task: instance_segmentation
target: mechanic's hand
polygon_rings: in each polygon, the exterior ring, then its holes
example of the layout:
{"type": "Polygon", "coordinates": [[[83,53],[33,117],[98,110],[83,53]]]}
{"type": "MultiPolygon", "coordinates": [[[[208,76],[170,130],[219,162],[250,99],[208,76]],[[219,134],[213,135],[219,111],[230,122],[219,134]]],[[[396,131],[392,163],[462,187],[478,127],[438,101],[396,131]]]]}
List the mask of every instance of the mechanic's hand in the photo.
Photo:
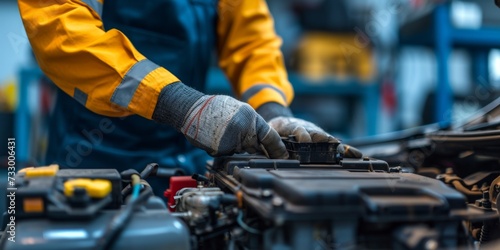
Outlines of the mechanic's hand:
{"type": "Polygon", "coordinates": [[[228,96],[216,95],[210,96],[206,95],[201,98],[195,103],[186,116],[181,131],[188,139],[194,145],[203,149],[213,156],[230,154],[244,152],[254,153],[262,151],[261,144],[270,158],[284,158],[288,157],[288,153],[277,132],[268,125],[263,118],[256,113],[251,106],[228,96]]]}
{"type": "Polygon", "coordinates": [[[280,135],[280,136],[287,137],[290,135],[294,135],[297,142],[311,142],[315,143],[320,142],[339,142],[337,139],[327,133],[322,129],[312,123],[298,118],[290,117],[279,116],[270,120],[269,123],[280,135]]]}
{"type": "MultiPolygon", "coordinates": [[[[314,143],[322,142],[337,143],[341,142],[327,133],[322,129],[310,122],[300,119],[294,118],[290,109],[280,104],[273,102],[262,104],[256,111],[283,137],[287,137],[290,135],[294,135],[297,142],[314,143]]],[[[339,144],[337,150],[347,158],[362,158],[363,154],[357,149],[346,144],[339,144]]]]}
{"type": "Polygon", "coordinates": [[[229,96],[217,95],[205,95],[181,83],[175,83],[169,85],[162,90],[153,116],[154,120],[172,125],[182,133],[194,145],[203,149],[213,156],[227,155],[244,152],[252,153],[264,151],[270,158],[288,158],[288,153],[278,133],[268,125],[264,119],[256,113],[252,107],[229,96]]]}

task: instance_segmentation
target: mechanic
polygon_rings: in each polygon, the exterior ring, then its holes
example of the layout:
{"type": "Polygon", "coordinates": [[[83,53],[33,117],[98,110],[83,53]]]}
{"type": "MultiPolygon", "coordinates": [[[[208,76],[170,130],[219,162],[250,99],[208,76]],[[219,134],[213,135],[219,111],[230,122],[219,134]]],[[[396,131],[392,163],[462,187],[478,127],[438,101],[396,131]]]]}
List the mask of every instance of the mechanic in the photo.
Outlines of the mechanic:
{"type": "Polygon", "coordinates": [[[293,99],[293,89],[287,78],[280,49],[281,40],[275,33],[271,16],[264,0],[149,0],[145,1],[129,0],[61,0],[55,1],[33,0],[18,0],[24,25],[38,63],[43,71],[59,88],[51,122],[46,163],[56,163],[63,167],[84,168],[111,167],[122,170],[133,166],[140,170],[149,162],[158,162],[160,166],[170,168],[183,168],[188,174],[203,171],[208,156],[200,148],[213,156],[226,155],[242,152],[262,152],[273,158],[286,158],[288,154],[279,137],[294,134],[302,142],[335,140],[334,138],[312,123],[295,118],[287,107],[293,99]],[[222,95],[206,95],[202,93],[213,49],[217,51],[219,65],[228,77],[237,96],[244,102],[222,95]]]}

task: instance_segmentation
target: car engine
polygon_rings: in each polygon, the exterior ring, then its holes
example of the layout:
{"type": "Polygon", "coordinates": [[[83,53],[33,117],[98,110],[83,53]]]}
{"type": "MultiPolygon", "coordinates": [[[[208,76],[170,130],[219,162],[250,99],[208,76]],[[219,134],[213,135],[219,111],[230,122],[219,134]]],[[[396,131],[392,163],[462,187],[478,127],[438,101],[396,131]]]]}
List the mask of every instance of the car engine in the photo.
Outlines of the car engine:
{"type": "Polygon", "coordinates": [[[173,176],[169,178],[170,188],[165,190],[166,206],[161,198],[153,195],[147,180],[162,170],[157,164],[150,164],[140,173],[132,169],[120,173],[114,169],[58,169],[57,165],[21,170],[16,177],[16,243],[8,240],[11,235],[8,214],[4,214],[1,249],[31,249],[35,246],[41,249],[307,249],[500,249],[500,229],[499,217],[500,201],[500,125],[497,121],[498,105],[489,107],[479,116],[457,127],[440,127],[432,126],[373,140],[352,142],[359,150],[340,142],[320,143],[297,143],[293,136],[283,139],[289,151],[290,159],[269,159],[262,155],[243,154],[216,158],[206,164],[207,175],[173,176]]]}

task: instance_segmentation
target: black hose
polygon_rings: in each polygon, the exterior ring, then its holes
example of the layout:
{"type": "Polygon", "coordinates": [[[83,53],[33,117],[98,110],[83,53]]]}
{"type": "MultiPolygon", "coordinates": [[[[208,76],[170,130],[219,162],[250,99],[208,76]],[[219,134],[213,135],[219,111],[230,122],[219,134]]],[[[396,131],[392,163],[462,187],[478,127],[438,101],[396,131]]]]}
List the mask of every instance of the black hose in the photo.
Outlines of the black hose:
{"type": "Polygon", "coordinates": [[[159,167],[160,166],[156,163],[149,163],[140,174],[141,175],[141,179],[145,179],[151,175],[152,173],[154,177],[155,176],[157,171],[159,167]]]}
{"type": "Polygon", "coordinates": [[[126,197],[127,196],[131,193],[132,189],[132,186],[130,185],[131,177],[134,173],[135,174],[139,175],[138,171],[134,169],[127,169],[129,170],[122,171],[120,174],[123,182],[127,182],[128,184],[122,189],[121,194],[122,192],[122,197],[126,197]]]}
{"type": "Polygon", "coordinates": [[[122,171],[120,174],[121,177],[123,181],[129,181],[131,180],[131,176],[135,174],[138,175],[139,175],[138,171],[134,169],[129,169],[122,171]]]}
{"type": "Polygon", "coordinates": [[[239,211],[237,218],[237,222],[240,227],[246,231],[252,234],[262,234],[262,233],[259,229],[253,228],[246,224],[243,220],[243,212],[241,211],[239,211]]]}
{"type": "MultiPolygon", "coordinates": [[[[151,163],[147,165],[146,166],[140,173],[141,179],[145,179],[151,175],[152,174],[153,176],[156,175],[157,170],[160,166],[156,163],[151,163]]],[[[131,193],[132,189],[132,186],[129,182],[122,190],[122,197],[126,197],[127,196],[131,193]]],[[[122,178],[126,178],[130,179],[130,175],[138,173],[136,170],[130,169],[122,172],[122,178]]]]}
{"type": "Polygon", "coordinates": [[[208,178],[202,175],[198,174],[193,174],[192,177],[192,179],[196,180],[198,182],[203,182],[208,183],[211,181],[208,178]]]}
{"type": "Polygon", "coordinates": [[[142,179],[146,179],[150,176],[156,176],[165,178],[169,178],[173,176],[178,176],[185,175],[185,171],[183,169],[179,168],[160,168],[158,164],[156,163],[149,163],[140,174],[142,179]]]}
{"type": "Polygon", "coordinates": [[[151,188],[145,188],[138,198],[131,200],[129,204],[122,208],[112,219],[108,224],[100,238],[97,241],[95,249],[103,250],[110,249],[115,241],[126,226],[130,220],[134,212],[139,206],[143,205],[153,193],[151,188]]]}
{"type": "MultiPolygon", "coordinates": [[[[163,178],[169,178],[172,176],[178,176],[185,175],[185,171],[179,168],[170,168],[166,169],[164,168],[160,168],[157,163],[150,163],[140,172],[141,179],[145,179],[151,176],[157,176],[163,178]]],[[[130,176],[133,174],[140,174],[136,170],[132,169],[123,171],[121,174],[123,180],[130,180],[130,176]]],[[[122,198],[127,196],[132,192],[132,187],[129,182],[122,190],[122,198]]]]}

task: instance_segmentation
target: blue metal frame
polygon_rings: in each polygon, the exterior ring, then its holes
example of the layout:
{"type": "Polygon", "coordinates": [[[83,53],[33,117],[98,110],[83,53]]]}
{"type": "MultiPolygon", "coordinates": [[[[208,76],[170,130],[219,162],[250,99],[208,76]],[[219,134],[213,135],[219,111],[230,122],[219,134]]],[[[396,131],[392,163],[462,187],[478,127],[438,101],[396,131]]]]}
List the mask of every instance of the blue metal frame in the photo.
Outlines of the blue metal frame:
{"type": "Polygon", "coordinates": [[[28,93],[29,85],[40,78],[42,74],[41,70],[36,66],[31,67],[23,68],[19,71],[19,81],[18,100],[18,104],[16,113],[15,118],[15,123],[16,149],[16,159],[18,163],[22,164],[26,164],[30,162],[30,148],[31,150],[30,141],[30,117],[31,113],[29,109],[28,102],[28,93]]]}
{"type": "MultiPolygon", "coordinates": [[[[464,46],[474,46],[478,47],[478,46],[491,48],[496,47],[500,47],[500,41],[499,43],[500,33],[500,29],[493,27],[483,27],[479,29],[459,29],[450,27],[451,29],[451,37],[454,44],[464,46]]],[[[440,7],[448,9],[450,8],[446,6],[440,7]]]]}
{"type": "MultiPolygon", "coordinates": [[[[445,124],[451,121],[452,107],[453,102],[452,99],[453,95],[449,81],[449,73],[448,60],[453,47],[458,47],[468,49],[473,57],[473,78],[477,83],[484,84],[489,82],[488,53],[491,48],[496,48],[500,47],[500,28],[496,27],[482,27],[478,29],[472,29],[456,28],[451,24],[450,17],[450,2],[438,4],[433,13],[433,33],[426,30],[410,30],[400,37],[401,43],[406,44],[427,45],[434,46],[436,55],[438,71],[436,93],[436,110],[434,118],[436,122],[440,122],[445,124]],[[412,33],[410,36],[406,33],[412,33]]],[[[416,24],[421,20],[416,20],[416,24]]],[[[414,26],[412,27],[419,27],[419,25],[414,26]]],[[[425,16],[420,19],[425,19],[425,16]]]]}
{"type": "Polygon", "coordinates": [[[452,104],[452,98],[453,94],[449,82],[448,71],[449,73],[448,61],[451,50],[451,37],[449,17],[449,10],[447,5],[441,4],[436,8],[435,13],[434,26],[435,32],[434,36],[435,40],[438,71],[437,81],[437,92],[435,96],[436,110],[434,118],[436,122],[442,122],[447,123],[451,120],[452,104]]]}

